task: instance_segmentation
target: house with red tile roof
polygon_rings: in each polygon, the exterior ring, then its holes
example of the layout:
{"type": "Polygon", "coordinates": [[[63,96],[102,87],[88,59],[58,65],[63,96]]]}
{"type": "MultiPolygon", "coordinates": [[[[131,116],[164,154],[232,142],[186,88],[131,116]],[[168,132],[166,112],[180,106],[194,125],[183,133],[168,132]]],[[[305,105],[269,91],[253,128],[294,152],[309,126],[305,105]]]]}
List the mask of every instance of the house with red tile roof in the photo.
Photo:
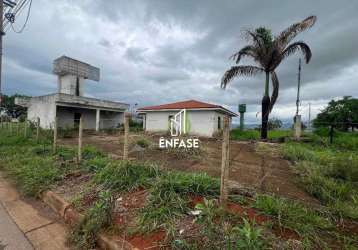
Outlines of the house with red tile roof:
{"type": "Polygon", "coordinates": [[[137,113],[143,117],[143,127],[145,131],[152,132],[165,132],[171,129],[171,120],[175,119],[176,115],[184,111],[185,117],[185,134],[210,137],[222,129],[224,116],[234,117],[239,115],[221,106],[216,104],[207,103],[195,100],[189,100],[172,103],[144,107],[137,109],[137,113]]]}

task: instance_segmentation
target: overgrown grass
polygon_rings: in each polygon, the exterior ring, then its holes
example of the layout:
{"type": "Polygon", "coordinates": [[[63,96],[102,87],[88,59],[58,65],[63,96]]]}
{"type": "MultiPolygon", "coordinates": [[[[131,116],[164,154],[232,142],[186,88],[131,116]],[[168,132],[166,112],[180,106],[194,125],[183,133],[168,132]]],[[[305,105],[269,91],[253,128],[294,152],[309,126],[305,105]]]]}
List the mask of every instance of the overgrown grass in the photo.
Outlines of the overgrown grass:
{"type": "MultiPolygon", "coordinates": [[[[342,147],[335,145],[328,145],[320,141],[319,138],[315,138],[312,143],[306,143],[292,142],[284,144],[281,148],[282,155],[287,159],[295,162],[300,174],[303,185],[307,191],[317,198],[324,204],[331,208],[332,211],[341,216],[358,219],[358,166],[358,156],[356,150],[349,151],[346,146],[342,147]]],[[[354,141],[356,139],[349,139],[354,141]]]]}
{"type": "Polygon", "coordinates": [[[113,161],[105,165],[104,168],[97,172],[93,180],[95,184],[103,186],[105,188],[113,191],[122,192],[134,190],[140,188],[147,188],[151,186],[155,178],[160,174],[159,169],[155,166],[150,165],[146,164],[137,163],[133,163],[125,161],[113,161]]]}
{"type": "Polygon", "coordinates": [[[111,225],[112,223],[112,214],[113,204],[112,193],[108,191],[104,191],[100,193],[99,198],[95,204],[85,213],[81,221],[72,229],[68,238],[69,242],[73,244],[78,249],[94,249],[96,243],[97,235],[102,229],[111,225]]]}
{"type": "Polygon", "coordinates": [[[49,137],[43,137],[39,142],[34,138],[21,135],[16,135],[12,134],[7,131],[1,130],[0,133],[0,168],[6,171],[16,182],[25,195],[35,196],[39,195],[42,191],[50,189],[52,185],[61,180],[65,174],[73,170],[80,169],[89,169],[98,161],[106,159],[104,155],[93,147],[85,146],[83,150],[83,157],[84,161],[81,165],[77,165],[74,160],[77,154],[76,150],[73,148],[59,146],[54,154],[49,137]]]}
{"type": "MultiPolygon", "coordinates": [[[[250,140],[259,140],[260,138],[260,131],[258,130],[250,129],[242,131],[243,130],[237,129],[233,129],[232,131],[231,129],[230,135],[231,139],[236,140],[241,140],[245,141],[250,140]]],[[[279,139],[285,137],[291,136],[292,135],[292,131],[290,130],[272,130],[268,131],[268,138],[271,139],[279,139]]]]}
{"type": "Polygon", "coordinates": [[[144,138],[140,138],[142,139],[138,139],[136,142],[136,144],[143,148],[148,148],[150,145],[150,141],[144,138]]]}
{"type": "Polygon", "coordinates": [[[163,174],[157,176],[150,189],[150,195],[149,200],[145,207],[139,211],[139,224],[141,228],[141,231],[152,231],[161,227],[168,229],[174,222],[174,220],[188,212],[188,199],[189,195],[198,195],[215,197],[219,194],[220,186],[218,180],[210,177],[205,174],[192,174],[177,172],[163,172],[163,174]]]}
{"type": "Polygon", "coordinates": [[[268,195],[257,195],[254,207],[262,211],[266,214],[271,215],[277,217],[280,224],[297,232],[302,236],[314,236],[318,230],[329,230],[334,228],[332,223],[329,218],[329,214],[324,214],[308,208],[299,203],[282,198],[268,195]]]}

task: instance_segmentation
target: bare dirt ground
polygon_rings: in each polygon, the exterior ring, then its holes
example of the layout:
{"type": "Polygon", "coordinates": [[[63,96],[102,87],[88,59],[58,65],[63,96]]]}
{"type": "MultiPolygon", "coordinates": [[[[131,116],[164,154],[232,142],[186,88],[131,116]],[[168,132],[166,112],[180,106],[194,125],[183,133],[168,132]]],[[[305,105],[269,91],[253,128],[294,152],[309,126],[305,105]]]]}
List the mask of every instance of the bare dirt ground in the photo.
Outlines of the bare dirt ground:
{"type": "MultiPolygon", "coordinates": [[[[289,198],[311,203],[318,203],[318,201],[304,191],[296,182],[296,175],[293,168],[288,161],[281,158],[277,155],[258,150],[258,143],[231,141],[230,148],[230,181],[236,185],[265,192],[274,193],[289,198]]],[[[141,133],[131,133],[130,137],[129,158],[141,161],[146,161],[158,164],[164,168],[190,172],[205,172],[209,175],[215,177],[220,177],[221,161],[221,140],[200,138],[200,145],[201,151],[200,155],[189,156],[185,156],[164,150],[158,149],[159,135],[149,135],[141,133]],[[151,146],[147,148],[142,148],[136,145],[136,141],[143,138],[151,142],[151,146]]],[[[85,135],[83,139],[84,145],[92,145],[115,158],[120,158],[123,151],[123,135],[85,135]]],[[[67,138],[59,140],[60,144],[73,145],[77,144],[77,138],[67,138]]],[[[265,147],[269,147],[271,152],[278,146],[274,144],[266,144],[265,147]]]]}

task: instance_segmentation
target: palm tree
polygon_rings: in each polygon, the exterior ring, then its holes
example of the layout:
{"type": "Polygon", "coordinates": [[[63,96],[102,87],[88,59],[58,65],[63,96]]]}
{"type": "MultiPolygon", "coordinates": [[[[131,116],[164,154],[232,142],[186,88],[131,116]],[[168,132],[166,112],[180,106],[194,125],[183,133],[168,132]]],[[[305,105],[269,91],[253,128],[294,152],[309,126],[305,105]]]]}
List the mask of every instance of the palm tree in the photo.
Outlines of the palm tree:
{"type": "Polygon", "coordinates": [[[312,55],[311,51],[308,45],[302,41],[290,43],[299,33],[313,26],[316,21],[316,16],[310,16],[302,21],[292,25],[275,37],[272,36],[271,30],[264,27],[260,27],[253,31],[247,30],[245,32],[247,40],[250,43],[229,58],[232,59],[238,64],[243,57],[248,57],[253,59],[257,66],[251,65],[244,65],[234,66],[227,70],[223,76],[221,82],[221,87],[226,88],[227,84],[234,78],[238,76],[253,76],[259,73],[265,73],[266,77],[264,95],[262,101],[262,116],[261,139],[267,139],[267,134],[269,113],[270,113],[277,99],[279,90],[279,82],[275,70],[284,59],[300,50],[303,53],[306,63],[309,63],[312,55]],[[269,96],[269,90],[270,74],[273,88],[271,98],[269,96]]]}

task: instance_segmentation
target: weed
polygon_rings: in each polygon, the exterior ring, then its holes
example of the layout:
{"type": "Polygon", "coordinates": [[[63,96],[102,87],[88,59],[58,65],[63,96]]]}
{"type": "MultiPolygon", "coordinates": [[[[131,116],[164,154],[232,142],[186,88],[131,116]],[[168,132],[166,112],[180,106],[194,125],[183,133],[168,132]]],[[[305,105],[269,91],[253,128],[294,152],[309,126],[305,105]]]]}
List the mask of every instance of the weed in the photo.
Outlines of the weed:
{"type": "Polygon", "coordinates": [[[265,245],[265,241],[263,240],[262,231],[261,229],[257,227],[253,224],[249,224],[251,223],[245,219],[243,219],[245,223],[241,226],[237,226],[233,228],[233,232],[237,232],[239,237],[239,239],[236,244],[238,250],[239,249],[252,250],[256,250],[263,249],[265,245]]]}
{"type": "Polygon", "coordinates": [[[204,154],[204,150],[201,148],[189,148],[181,147],[177,147],[175,148],[167,148],[166,150],[167,152],[176,156],[176,158],[180,159],[184,158],[185,159],[200,159],[204,154]]]}
{"type": "Polygon", "coordinates": [[[102,170],[96,173],[94,177],[94,183],[101,185],[108,189],[121,192],[134,190],[140,188],[145,188],[150,187],[153,182],[153,179],[159,175],[159,169],[154,166],[138,163],[124,161],[122,162],[111,162],[105,166],[102,170]]]}
{"type": "Polygon", "coordinates": [[[144,138],[142,138],[136,141],[136,143],[137,145],[143,148],[148,148],[150,146],[150,142],[144,138]]]}
{"type": "Polygon", "coordinates": [[[65,161],[72,160],[76,157],[76,152],[74,148],[64,147],[60,146],[62,147],[58,147],[56,154],[59,160],[65,161]]]}
{"type": "Polygon", "coordinates": [[[138,218],[138,223],[142,232],[150,232],[159,228],[164,228],[168,230],[174,220],[178,218],[183,216],[188,210],[188,201],[179,194],[171,190],[167,190],[155,187],[151,190],[148,202],[145,207],[140,210],[138,218]]]}
{"type": "MultiPolygon", "coordinates": [[[[260,131],[258,130],[252,129],[244,130],[236,129],[232,129],[230,133],[230,135],[231,139],[236,140],[250,141],[251,140],[259,140],[260,138],[260,131]]],[[[269,131],[268,132],[268,138],[271,139],[277,139],[285,137],[291,136],[292,132],[289,130],[271,130],[269,131]]]]}
{"type": "Polygon", "coordinates": [[[72,230],[69,236],[69,242],[75,245],[79,249],[90,249],[94,248],[96,240],[97,234],[102,228],[110,226],[112,219],[111,215],[113,207],[113,201],[111,192],[105,191],[100,193],[98,201],[85,213],[84,217],[72,230]]]}
{"type": "Polygon", "coordinates": [[[83,148],[82,155],[83,159],[86,160],[90,160],[96,158],[101,158],[105,157],[105,154],[97,149],[96,147],[87,145],[83,148]]]}
{"type": "Polygon", "coordinates": [[[162,178],[154,185],[161,188],[165,190],[172,190],[183,195],[192,194],[196,194],[204,196],[217,196],[220,191],[220,184],[219,180],[208,176],[207,174],[188,173],[178,172],[172,171],[174,172],[169,172],[163,173],[162,178]]]}
{"type": "Polygon", "coordinates": [[[330,230],[333,226],[327,215],[323,216],[322,213],[308,208],[304,206],[297,202],[290,201],[286,199],[268,195],[257,195],[256,200],[254,206],[258,209],[262,211],[266,214],[271,215],[277,217],[279,224],[291,229],[304,236],[314,236],[315,232],[320,229],[330,230]]]}

